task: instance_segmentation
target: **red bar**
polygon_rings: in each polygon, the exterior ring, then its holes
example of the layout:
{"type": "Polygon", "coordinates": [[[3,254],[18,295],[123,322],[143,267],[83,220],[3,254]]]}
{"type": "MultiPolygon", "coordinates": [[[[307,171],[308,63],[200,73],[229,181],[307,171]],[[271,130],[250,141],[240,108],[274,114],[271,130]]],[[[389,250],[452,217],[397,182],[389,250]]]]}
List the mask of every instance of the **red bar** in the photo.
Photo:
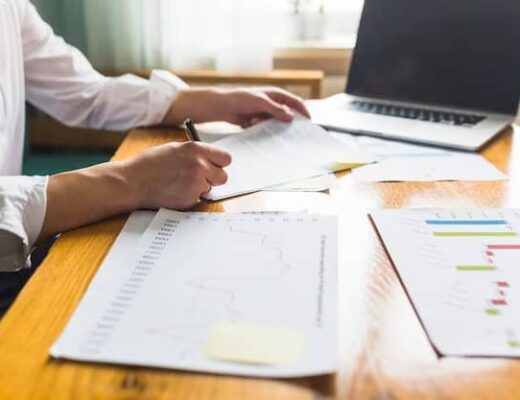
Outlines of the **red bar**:
{"type": "Polygon", "coordinates": [[[499,287],[509,287],[509,286],[508,282],[504,281],[498,281],[497,284],[499,287]]]}
{"type": "Polygon", "coordinates": [[[490,250],[520,250],[520,244],[504,244],[500,245],[489,245],[486,247],[490,250]]]}
{"type": "Polygon", "coordinates": [[[491,300],[491,303],[494,305],[503,305],[503,306],[507,305],[507,304],[506,300],[502,299],[498,299],[494,300],[491,300]]]}
{"type": "Polygon", "coordinates": [[[487,251],[486,253],[488,256],[492,256],[495,254],[491,251],[487,251]]]}

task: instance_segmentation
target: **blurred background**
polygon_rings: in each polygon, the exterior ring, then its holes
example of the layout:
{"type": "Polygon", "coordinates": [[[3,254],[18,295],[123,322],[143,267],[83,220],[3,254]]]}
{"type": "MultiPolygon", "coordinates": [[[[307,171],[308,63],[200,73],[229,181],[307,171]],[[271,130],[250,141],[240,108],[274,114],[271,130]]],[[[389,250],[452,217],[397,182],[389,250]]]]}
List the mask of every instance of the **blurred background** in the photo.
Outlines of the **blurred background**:
{"type": "MultiPolygon", "coordinates": [[[[70,43],[83,51],[98,70],[111,76],[132,72],[146,77],[153,68],[171,69],[192,85],[256,86],[277,84],[306,98],[323,97],[343,90],[363,2],[361,0],[107,0],[33,0],[34,4],[47,22],[70,43]]],[[[124,132],[100,132],[66,127],[31,108],[28,117],[28,140],[26,148],[25,174],[47,174],[107,161],[124,137],[124,132]]]]}

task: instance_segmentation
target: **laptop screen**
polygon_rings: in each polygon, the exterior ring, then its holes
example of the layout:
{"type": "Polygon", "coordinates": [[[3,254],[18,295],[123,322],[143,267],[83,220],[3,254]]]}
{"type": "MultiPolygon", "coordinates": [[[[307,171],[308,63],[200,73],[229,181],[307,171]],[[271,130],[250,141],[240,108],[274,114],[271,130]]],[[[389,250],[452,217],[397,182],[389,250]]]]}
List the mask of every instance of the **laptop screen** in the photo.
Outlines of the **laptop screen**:
{"type": "Polygon", "coordinates": [[[516,115],[520,93],[520,0],[365,0],[357,41],[346,91],[353,95],[503,113],[516,115]]]}

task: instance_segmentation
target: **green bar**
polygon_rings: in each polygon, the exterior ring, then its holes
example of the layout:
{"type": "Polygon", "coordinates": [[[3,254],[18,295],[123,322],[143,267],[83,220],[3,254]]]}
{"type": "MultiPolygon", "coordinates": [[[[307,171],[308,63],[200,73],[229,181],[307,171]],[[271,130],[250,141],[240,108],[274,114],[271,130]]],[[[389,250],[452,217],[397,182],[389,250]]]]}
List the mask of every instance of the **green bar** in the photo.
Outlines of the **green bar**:
{"type": "Polygon", "coordinates": [[[520,342],[515,340],[510,340],[512,341],[508,341],[509,346],[515,348],[516,348],[520,347],[520,342]]]}
{"type": "Polygon", "coordinates": [[[510,237],[517,236],[517,232],[433,232],[433,235],[437,237],[510,237]]]}
{"type": "Polygon", "coordinates": [[[461,266],[456,266],[457,271],[495,271],[496,267],[495,266],[483,265],[459,265],[461,266]]]}
{"type": "Polygon", "coordinates": [[[492,315],[494,316],[499,315],[499,310],[497,309],[491,308],[489,308],[485,310],[487,315],[492,315]]]}

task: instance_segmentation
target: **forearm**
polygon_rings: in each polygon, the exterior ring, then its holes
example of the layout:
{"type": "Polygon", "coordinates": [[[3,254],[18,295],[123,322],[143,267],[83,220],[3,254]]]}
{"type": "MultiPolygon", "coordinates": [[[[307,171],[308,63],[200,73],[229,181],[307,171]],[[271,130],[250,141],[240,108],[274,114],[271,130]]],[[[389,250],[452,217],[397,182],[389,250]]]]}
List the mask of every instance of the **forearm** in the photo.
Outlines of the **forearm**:
{"type": "Polygon", "coordinates": [[[245,127],[250,126],[267,119],[275,118],[285,122],[290,122],[295,117],[295,112],[310,118],[308,111],[300,98],[282,90],[274,88],[262,90],[256,89],[243,90],[238,89],[232,90],[208,88],[178,90],[162,123],[166,125],[179,125],[188,117],[199,123],[213,121],[225,121],[245,127]]]}
{"type": "Polygon", "coordinates": [[[47,205],[46,214],[39,238],[41,241],[51,235],[71,229],[115,215],[130,211],[137,207],[136,191],[127,177],[125,162],[111,162],[80,170],[55,175],[49,178],[47,190],[47,205]]]}
{"type": "Polygon", "coordinates": [[[213,88],[193,88],[179,91],[172,103],[170,108],[163,121],[163,125],[180,125],[186,118],[190,118],[199,123],[211,121],[220,120],[225,117],[226,109],[229,108],[227,101],[226,91],[221,89],[213,88]]]}

